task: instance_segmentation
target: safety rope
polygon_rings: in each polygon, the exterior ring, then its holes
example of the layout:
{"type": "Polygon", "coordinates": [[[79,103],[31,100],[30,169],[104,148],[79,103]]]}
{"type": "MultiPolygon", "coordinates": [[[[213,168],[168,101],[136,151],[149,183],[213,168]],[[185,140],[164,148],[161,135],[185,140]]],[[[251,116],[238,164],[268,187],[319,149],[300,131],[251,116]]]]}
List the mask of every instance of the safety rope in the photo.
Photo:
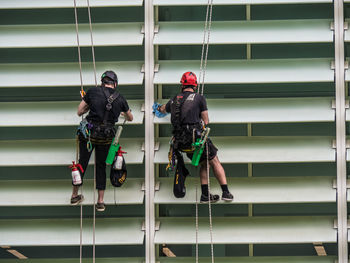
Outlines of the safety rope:
{"type": "Polygon", "coordinates": [[[208,197],[209,203],[208,201],[209,217],[209,224],[210,236],[211,254],[211,262],[214,263],[214,254],[213,239],[213,235],[212,216],[211,203],[210,192],[211,194],[210,187],[210,180],[209,161],[209,155],[208,142],[206,142],[207,160],[206,162],[207,166],[207,171],[208,189],[208,197]]]}
{"type": "Polygon", "coordinates": [[[93,61],[94,74],[95,86],[97,87],[96,64],[95,59],[94,44],[93,40],[92,25],[91,17],[90,4],[89,0],[87,0],[88,13],[89,21],[90,38],[91,42],[92,57],[93,61]]]}
{"type": "MultiPolygon", "coordinates": [[[[76,0],[74,0],[75,25],[76,31],[77,42],[78,50],[78,54],[80,74],[81,91],[80,92],[81,97],[85,96],[85,92],[83,88],[82,69],[81,54],[79,37],[78,20],[76,0]]],[[[93,198],[93,253],[93,263],[95,263],[95,236],[96,214],[95,208],[96,198],[96,156],[95,154],[94,167],[94,186],[93,193],[94,191],[93,198]]],[[[92,28],[91,15],[90,4],[89,0],[87,0],[88,13],[89,19],[89,24],[91,44],[93,64],[94,74],[95,86],[97,87],[96,67],[94,47],[93,40],[92,28]]],[[[82,224],[83,212],[82,205],[81,203],[80,218],[80,263],[82,263],[82,224]]],[[[81,186],[81,196],[83,190],[81,186]]],[[[78,150],[77,152],[77,157],[78,155],[78,150]]]]}
{"type": "Polygon", "coordinates": [[[204,83],[207,64],[207,60],[209,48],[210,35],[211,31],[212,18],[213,0],[208,0],[206,14],[206,18],[205,22],[203,38],[201,56],[200,68],[199,81],[200,84],[198,90],[196,91],[202,95],[203,95],[204,89],[204,83]],[[204,51],[205,49],[205,53],[204,55],[204,51]]]}
{"type": "Polygon", "coordinates": [[[74,4],[75,22],[75,26],[77,42],[78,52],[79,67],[80,73],[80,81],[81,87],[80,94],[82,98],[85,94],[85,92],[83,86],[82,70],[81,53],[80,44],[79,35],[78,20],[77,9],[76,0],[74,0],[74,4]]]}
{"type": "MultiPolygon", "coordinates": [[[[80,46],[79,33],[78,20],[77,7],[76,0],[74,0],[74,4],[75,24],[76,36],[77,40],[78,54],[79,67],[80,77],[80,83],[81,87],[80,91],[80,95],[82,98],[85,94],[85,93],[83,85],[82,70],[81,53],[80,46]]],[[[82,201],[80,204],[80,237],[79,252],[80,258],[79,256],[80,263],[82,263],[82,254],[83,246],[82,248],[83,230],[83,210],[82,201]]],[[[78,137],[77,135],[76,144],[76,163],[78,163],[79,157],[79,144],[78,137]]],[[[80,187],[81,193],[82,198],[83,196],[83,186],[80,187]]],[[[82,118],[83,120],[83,115],[82,118]]]]}
{"type": "MultiPolygon", "coordinates": [[[[202,48],[201,55],[200,69],[199,80],[199,85],[197,93],[203,95],[204,91],[205,75],[207,66],[207,62],[209,47],[212,18],[213,0],[208,0],[206,13],[206,17],[204,29],[202,48]]],[[[208,185],[208,198],[209,220],[210,241],[211,249],[211,262],[214,263],[214,257],[213,234],[212,218],[211,199],[211,195],[210,185],[209,154],[208,143],[206,140],[206,165],[208,185]]],[[[198,188],[196,183],[196,263],[198,263],[199,256],[198,236],[199,229],[198,222],[198,198],[197,196],[198,188]]]]}
{"type": "Polygon", "coordinates": [[[197,254],[199,254],[198,239],[199,226],[198,221],[198,183],[196,180],[196,188],[195,186],[196,192],[195,191],[196,197],[196,222],[195,220],[196,228],[196,258],[195,262],[198,263],[199,259],[199,255],[197,254]]]}
{"type": "MultiPolygon", "coordinates": [[[[95,243],[96,235],[95,231],[96,225],[96,179],[96,153],[95,151],[94,170],[94,176],[93,203],[93,263],[95,263],[96,253],[96,248],[95,243]]],[[[93,65],[94,73],[95,87],[97,87],[97,86],[96,65],[93,39],[92,26],[91,15],[90,4],[89,0],[87,0],[87,4],[89,21],[90,38],[91,42],[91,46],[93,65]]]]}

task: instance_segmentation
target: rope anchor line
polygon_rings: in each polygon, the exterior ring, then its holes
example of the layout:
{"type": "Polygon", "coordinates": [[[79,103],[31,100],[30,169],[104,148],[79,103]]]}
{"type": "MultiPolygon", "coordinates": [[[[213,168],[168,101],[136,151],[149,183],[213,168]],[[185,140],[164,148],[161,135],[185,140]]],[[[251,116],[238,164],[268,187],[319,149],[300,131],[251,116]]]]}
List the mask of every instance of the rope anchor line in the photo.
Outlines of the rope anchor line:
{"type": "MultiPolygon", "coordinates": [[[[207,67],[207,62],[209,47],[212,18],[213,0],[208,0],[206,14],[202,46],[200,67],[199,82],[199,87],[196,93],[203,95],[204,91],[205,75],[207,67]]],[[[210,237],[211,259],[211,263],[214,263],[214,254],[213,235],[212,212],[211,206],[211,202],[210,193],[211,195],[210,186],[209,155],[208,142],[205,142],[206,146],[206,159],[207,157],[206,163],[208,186],[208,197],[209,227],[210,237]]],[[[198,234],[199,230],[198,215],[198,183],[196,183],[196,223],[195,221],[196,227],[196,263],[198,263],[199,259],[199,247],[198,234]]]]}
{"type": "MultiPolygon", "coordinates": [[[[81,53],[79,35],[78,17],[76,0],[73,0],[74,2],[75,25],[77,42],[78,54],[81,89],[80,94],[82,98],[86,94],[83,87],[82,68],[81,53]]],[[[95,210],[96,204],[96,156],[95,154],[94,163],[94,178],[93,201],[93,263],[95,263],[95,236],[96,216],[96,212],[95,210]]],[[[89,0],[87,0],[87,4],[89,21],[90,36],[92,57],[93,62],[94,74],[95,86],[97,87],[96,67],[94,47],[93,38],[92,28],[91,15],[90,4],[89,0]]],[[[80,263],[82,263],[82,245],[83,213],[83,209],[81,203],[80,212],[80,263]]],[[[83,190],[81,186],[81,195],[83,190]]],[[[78,149],[77,151],[77,157],[78,155],[78,149]]]]}

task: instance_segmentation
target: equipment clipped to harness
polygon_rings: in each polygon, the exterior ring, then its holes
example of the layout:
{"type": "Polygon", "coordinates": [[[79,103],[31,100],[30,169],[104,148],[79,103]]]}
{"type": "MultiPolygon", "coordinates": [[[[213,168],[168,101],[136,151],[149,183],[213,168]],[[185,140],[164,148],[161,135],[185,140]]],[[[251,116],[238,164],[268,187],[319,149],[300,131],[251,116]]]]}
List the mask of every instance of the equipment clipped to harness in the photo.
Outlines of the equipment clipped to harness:
{"type": "Polygon", "coordinates": [[[166,168],[166,171],[169,172],[174,171],[176,163],[176,159],[175,152],[173,145],[173,137],[170,141],[170,145],[168,155],[168,164],[166,168]]]}
{"type": "Polygon", "coordinates": [[[174,196],[177,198],[182,198],[186,195],[186,191],[185,182],[186,178],[189,174],[189,172],[185,166],[184,160],[182,155],[181,153],[177,151],[176,154],[177,161],[174,179],[173,190],[174,196]]]}
{"type": "Polygon", "coordinates": [[[116,155],[113,165],[113,169],[117,170],[121,170],[123,165],[123,163],[125,163],[123,155],[124,153],[128,153],[123,151],[122,150],[120,146],[119,149],[116,155]]]}
{"type": "Polygon", "coordinates": [[[77,135],[80,135],[84,137],[87,141],[87,149],[90,153],[92,150],[92,144],[90,138],[91,134],[92,124],[88,122],[86,118],[84,118],[80,123],[78,128],[77,131],[77,135]]]}
{"type": "Polygon", "coordinates": [[[121,147],[120,147],[117,153],[117,157],[116,155],[114,161],[112,164],[110,174],[110,180],[112,185],[116,187],[121,187],[125,181],[127,177],[127,172],[125,160],[123,156],[124,153],[127,153],[123,151],[122,152],[121,147]]]}
{"type": "Polygon", "coordinates": [[[80,164],[75,164],[74,160],[73,162],[72,160],[72,165],[68,167],[71,168],[72,172],[72,179],[73,185],[78,186],[82,184],[81,173],[85,172],[80,164]]]}
{"type": "Polygon", "coordinates": [[[203,153],[206,143],[210,130],[209,126],[208,128],[207,126],[203,131],[200,139],[199,137],[196,142],[192,143],[192,146],[195,148],[192,159],[192,165],[197,166],[199,165],[200,159],[203,153]]]}
{"type": "Polygon", "coordinates": [[[123,128],[122,126],[119,126],[117,130],[116,134],[110,147],[109,150],[106,160],[106,164],[112,164],[118,151],[119,151],[120,146],[119,141],[123,128]]]}

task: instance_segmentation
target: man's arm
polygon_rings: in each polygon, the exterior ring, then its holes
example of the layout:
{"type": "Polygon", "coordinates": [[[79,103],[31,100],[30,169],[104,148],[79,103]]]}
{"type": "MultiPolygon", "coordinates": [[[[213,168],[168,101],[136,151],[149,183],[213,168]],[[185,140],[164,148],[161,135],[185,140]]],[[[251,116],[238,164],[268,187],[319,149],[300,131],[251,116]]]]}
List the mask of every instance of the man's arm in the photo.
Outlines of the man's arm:
{"type": "Polygon", "coordinates": [[[133,114],[132,114],[130,109],[126,112],[124,112],[124,118],[128,121],[132,121],[133,119],[133,114]]]}
{"type": "Polygon", "coordinates": [[[208,125],[209,123],[209,121],[208,110],[204,111],[201,112],[201,117],[205,125],[208,125]]]}
{"type": "Polygon", "coordinates": [[[77,115],[80,116],[81,116],[89,110],[89,107],[87,103],[83,100],[82,100],[78,107],[77,115]]]}

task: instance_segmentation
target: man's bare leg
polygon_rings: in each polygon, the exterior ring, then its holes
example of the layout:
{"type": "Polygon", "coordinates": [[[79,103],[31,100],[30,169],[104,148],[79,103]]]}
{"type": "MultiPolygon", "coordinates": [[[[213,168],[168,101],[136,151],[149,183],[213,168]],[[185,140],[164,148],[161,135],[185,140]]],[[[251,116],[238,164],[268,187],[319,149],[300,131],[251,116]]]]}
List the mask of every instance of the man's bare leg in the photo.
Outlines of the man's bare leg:
{"type": "Polygon", "coordinates": [[[72,193],[72,198],[76,197],[78,194],[79,186],[73,186],[72,193]]]}
{"type": "Polygon", "coordinates": [[[215,158],[210,161],[210,165],[213,169],[214,174],[218,181],[220,185],[226,185],[227,183],[225,172],[223,167],[217,156],[215,158]]]}
{"type": "Polygon", "coordinates": [[[78,194],[79,186],[73,186],[72,188],[72,192],[71,201],[70,201],[72,205],[76,205],[80,203],[84,200],[84,197],[83,196],[78,194]]]}
{"type": "Polygon", "coordinates": [[[96,202],[100,203],[103,203],[104,201],[104,190],[98,190],[98,201],[96,202]]]}

